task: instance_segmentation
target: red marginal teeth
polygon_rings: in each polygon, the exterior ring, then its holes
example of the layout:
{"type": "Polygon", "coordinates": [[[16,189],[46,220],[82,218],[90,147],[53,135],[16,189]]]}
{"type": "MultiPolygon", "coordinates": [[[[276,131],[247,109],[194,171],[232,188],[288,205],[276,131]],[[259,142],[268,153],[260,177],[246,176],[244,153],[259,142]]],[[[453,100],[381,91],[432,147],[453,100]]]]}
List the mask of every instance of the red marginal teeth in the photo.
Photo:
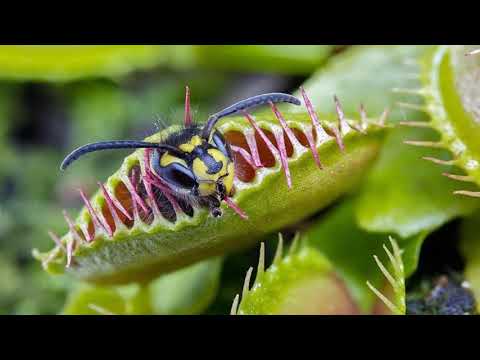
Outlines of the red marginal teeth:
{"type": "Polygon", "coordinates": [[[283,133],[283,131],[273,131],[274,135],[276,139],[279,149],[279,153],[283,169],[284,169],[285,174],[288,188],[292,187],[291,175],[290,174],[285,143],[283,133]]]}
{"type": "Polygon", "coordinates": [[[252,168],[256,169],[257,167],[250,153],[244,149],[240,147],[234,146],[236,145],[231,145],[231,149],[235,152],[240,154],[247,162],[252,168]]]}
{"type": "Polygon", "coordinates": [[[156,202],[154,198],[153,193],[151,187],[151,183],[147,181],[145,177],[144,176],[143,180],[145,188],[147,192],[147,194],[150,200],[150,206],[155,216],[158,217],[160,216],[160,211],[156,202]]]}
{"type": "Polygon", "coordinates": [[[251,157],[255,166],[253,166],[258,168],[263,167],[263,165],[260,158],[254,132],[247,131],[245,135],[245,138],[249,147],[251,151],[251,157]]]}
{"type": "Polygon", "coordinates": [[[62,243],[60,239],[54,232],[50,231],[48,231],[48,233],[51,238],[55,243],[58,247],[59,247],[65,252],[66,252],[66,248],[65,247],[62,243]]]}
{"type": "Polygon", "coordinates": [[[113,231],[110,227],[106,220],[102,221],[98,215],[93,208],[93,207],[84,192],[80,189],[79,190],[80,194],[84,202],[86,207],[89,212],[93,222],[96,227],[98,228],[102,227],[107,233],[110,237],[113,237],[113,231]]]}
{"type": "Polygon", "coordinates": [[[185,103],[185,108],[184,123],[185,127],[190,127],[192,122],[191,116],[190,97],[190,90],[188,86],[186,86],[185,103]]]}
{"type": "Polygon", "coordinates": [[[301,92],[304,99],[305,104],[313,125],[315,128],[317,135],[318,139],[319,137],[320,142],[322,142],[326,140],[330,137],[326,132],[320,123],[317,116],[313,106],[310,100],[303,87],[300,87],[301,92]]]}
{"type": "Polygon", "coordinates": [[[339,122],[339,126],[340,132],[342,132],[346,131],[349,126],[345,118],[344,112],[340,102],[336,95],[334,95],[335,108],[338,116],[339,122]]]}
{"type": "Polygon", "coordinates": [[[148,208],[147,206],[141,197],[137,192],[135,189],[136,188],[135,177],[135,170],[133,170],[132,173],[132,178],[127,177],[128,182],[126,180],[125,184],[127,188],[130,193],[134,207],[134,210],[138,211],[137,204],[142,208],[145,213],[148,213],[148,208]]]}
{"type": "Polygon", "coordinates": [[[283,129],[287,135],[291,143],[293,144],[297,143],[296,137],[295,136],[292,131],[289,127],[285,119],[276,106],[273,102],[270,102],[270,105],[276,117],[279,121],[283,129]]]}
{"type": "Polygon", "coordinates": [[[346,149],[345,148],[342,137],[342,133],[348,126],[344,117],[344,113],[340,103],[337,97],[335,95],[334,97],[335,107],[339,121],[339,126],[338,128],[334,126],[331,129],[333,132],[337,143],[339,147],[342,152],[346,149]]]}
{"type": "Polygon", "coordinates": [[[131,216],[122,205],[115,197],[110,195],[110,194],[103,184],[100,182],[97,183],[100,187],[101,188],[110,211],[112,214],[112,216],[120,221],[115,210],[115,207],[130,220],[133,220],[131,216]]]}
{"type": "Polygon", "coordinates": [[[80,225],[82,232],[84,235],[87,242],[89,242],[93,241],[94,237],[93,236],[88,230],[88,225],[80,225]]]}
{"type": "Polygon", "coordinates": [[[67,252],[66,250],[67,256],[67,261],[66,266],[68,269],[71,265],[73,256],[74,244],[75,242],[72,238],[72,240],[68,242],[67,247],[67,252]]]}
{"type": "Polygon", "coordinates": [[[318,152],[316,148],[315,141],[313,135],[312,127],[311,129],[310,127],[304,131],[305,134],[311,151],[314,158],[315,162],[320,169],[324,168],[323,167],[320,161],[318,152]]]}
{"type": "Polygon", "coordinates": [[[228,197],[225,197],[224,200],[229,207],[243,219],[246,220],[248,219],[248,215],[239,207],[228,197]]]}
{"type": "MultiPolygon", "coordinates": [[[[144,177],[144,182],[147,182],[156,186],[170,202],[174,208],[176,212],[181,211],[181,208],[176,200],[172,195],[172,192],[167,184],[164,183],[162,179],[157,176],[150,168],[150,160],[149,162],[151,151],[153,149],[145,149],[145,171],[146,173],[144,177]]],[[[152,201],[156,204],[155,198],[151,197],[152,201]]]]}
{"type": "Polygon", "coordinates": [[[63,210],[63,214],[66,221],[68,225],[70,232],[72,235],[73,239],[78,240],[76,241],[82,242],[83,240],[79,235],[76,229],[73,221],[69,216],[66,210],[63,210]]]}
{"type": "Polygon", "coordinates": [[[121,221],[116,211],[111,198],[104,186],[100,183],[98,183],[100,186],[104,195],[106,202],[108,208],[114,221],[116,228],[121,225],[121,221]]]}
{"type": "MultiPolygon", "coordinates": [[[[182,211],[181,210],[181,208],[178,203],[174,196],[172,194],[169,188],[160,181],[158,179],[154,174],[150,174],[150,175],[145,177],[144,179],[152,185],[156,186],[173,206],[176,212],[182,211]]],[[[151,199],[155,202],[153,198],[151,199]]]]}
{"type": "Polygon", "coordinates": [[[243,112],[245,116],[255,130],[260,136],[267,146],[272,154],[272,155],[279,152],[277,150],[270,140],[263,131],[258,125],[255,121],[251,115],[244,111],[245,112],[243,112]]]}

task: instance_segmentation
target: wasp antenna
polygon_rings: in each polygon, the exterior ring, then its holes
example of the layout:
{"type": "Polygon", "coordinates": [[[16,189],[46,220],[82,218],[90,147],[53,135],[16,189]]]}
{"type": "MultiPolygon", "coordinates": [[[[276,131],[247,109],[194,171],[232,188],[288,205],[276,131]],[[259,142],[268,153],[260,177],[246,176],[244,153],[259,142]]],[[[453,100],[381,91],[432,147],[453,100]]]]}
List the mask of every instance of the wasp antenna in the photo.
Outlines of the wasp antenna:
{"type": "Polygon", "coordinates": [[[288,94],[280,93],[269,93],[267,94],[258,95],[238,102],[224,109],[217,113],[210,116],[202,132],[202,136],[204,139],[208,139],[217,121],[224,117],[234,114],[241,111],[244,111],[252,107],[253,107],[270,103],[278,103],[282,102],[291,103],[297,105],[301,105],[301,101],[294,96],[288,94]]]}
{"type": "Polygon", "coordinates": [[[120,149],[153,148],[162,149],[170,152],[176,156],[182,157],[184,156],[183,152],[172,146],[164,144],[153,143],[141,141],[123,140],[116,141],[109,141],[99,142],[87,144],[78,148],[70,153],[63,161],[60,167],[61,170],[65,170],[69,165],[80,157],[88,153],[98,151],[113,149],[120,149]]]}

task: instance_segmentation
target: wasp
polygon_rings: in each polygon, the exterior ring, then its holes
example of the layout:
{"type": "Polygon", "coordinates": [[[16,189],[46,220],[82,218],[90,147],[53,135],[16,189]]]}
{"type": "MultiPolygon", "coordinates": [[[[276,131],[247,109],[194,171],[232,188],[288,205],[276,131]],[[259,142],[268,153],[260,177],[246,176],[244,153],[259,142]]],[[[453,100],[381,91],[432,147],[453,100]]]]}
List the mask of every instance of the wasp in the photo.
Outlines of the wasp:
{"type": "Polygon", "coordinates": [[[191,121],[186,103],[186,117],[185,126],[178,131],[171,134],[164,140],[158,143],[130,140],[104,141],[87,144],[76,149],[63,160],[60,169],[65,170],[71,163],[87,153],[112,149],[126,149],[149,148],[154,149],[149,161],[154,172],[163,182],[167,184],[172,194],[189,202],[209,209],[212,216],[219,217],[223,214],[220,207],[222,201],[232,204],[229,197],[233,195],[235,170],[232,152],[230,145],[219,130],[214,127],[220,119],[254,107],[266,104],[283,102],[300,105],[301,101],[292,95],[281,93],[267,93],[248,98],[231,105],[209,117],[203,127],[191,121]]]}

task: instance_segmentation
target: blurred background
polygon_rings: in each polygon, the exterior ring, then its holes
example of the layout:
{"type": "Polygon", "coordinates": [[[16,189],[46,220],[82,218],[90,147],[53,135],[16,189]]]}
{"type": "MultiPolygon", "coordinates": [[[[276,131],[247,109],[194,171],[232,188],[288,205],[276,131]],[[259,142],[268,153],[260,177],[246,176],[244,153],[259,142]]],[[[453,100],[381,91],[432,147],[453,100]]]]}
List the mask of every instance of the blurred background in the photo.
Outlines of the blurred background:
{"type": "MultiPolygon", "coordinates": [[[[32,248],[47,250],[53,245],[46,232],[50,229],[61,235],[68,230],[60,211],[67,208],[72,215],[82,206],[77,190],[79,186],[91,195],[96,189],[96,181],[103,181],[118,168],[127,151],[102,152],[84,159],[64,173],[59,172],[59,165],[64,156],[74,148],[89,142],[113,139],[141,139],[170,124],[182,121],[185,86],[190,86],[194,118],[202,122],[210,114],[237,100],[264,92],[291,92],[332,57],[349,47],[343,46],[236,46],[0,46],[0,314],[54,314],[60,311],[73,281],[67,277],[46,275],[31,254],[32,248]]],[[[245,267],[237,264],[254,264],[258,255],[255,249],[225,260],[222,272],[222,287],[217,299],[207,312],[228,313],[233,298],[244,275],[245,267]]]]}

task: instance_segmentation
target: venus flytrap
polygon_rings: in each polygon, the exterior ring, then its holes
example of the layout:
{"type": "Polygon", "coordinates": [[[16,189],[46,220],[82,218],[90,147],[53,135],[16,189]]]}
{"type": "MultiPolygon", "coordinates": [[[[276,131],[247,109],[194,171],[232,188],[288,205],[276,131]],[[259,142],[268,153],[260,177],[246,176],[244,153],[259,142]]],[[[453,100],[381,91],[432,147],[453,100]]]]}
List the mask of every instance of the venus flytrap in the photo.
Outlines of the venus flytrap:
{"type": "MultiPolygon", "coordinates": [[[[379,119],[370,119],[362,112],[358,119],[345,118],[339,100],[335,99],[337,114],[333,116],[324,116],[316,113],[304,92],[305,113],[289,113],[280,111],[273,106],[270,113],[263,112],[256,116],[246,113],[241,117],[233,117],[222,120],[218,127],[230,143],[235,154],[235,194],[229,206],[233,208],[240,207],[249,216],[247,221],[223,204],[222,218],[212,218],[205,209],[195,208],[192,212],[176,204],[149,175],[149,152],[142,149],[136,151],[125,159],[120,169],[106,181],[92,198],[79,192],[86,204],[75,221],[65,212],[70,231],[61,238],[53,234],[56,246],[51,252],[41,254],[36,250],[35,255],[49,272],[63,272],[66,264],[68,272],[85,281],[101,284],[119,284],[134,281],[147,281],[163,273],[172,271],[201,260],[247,246],[268,233],[298,221],[327,205],[356,186],[378,153],[385,130],[384,116],[379,119]]],[[[177,127],[173,126],[145,139],[151,142],[158,142],[177,127]]]]}

